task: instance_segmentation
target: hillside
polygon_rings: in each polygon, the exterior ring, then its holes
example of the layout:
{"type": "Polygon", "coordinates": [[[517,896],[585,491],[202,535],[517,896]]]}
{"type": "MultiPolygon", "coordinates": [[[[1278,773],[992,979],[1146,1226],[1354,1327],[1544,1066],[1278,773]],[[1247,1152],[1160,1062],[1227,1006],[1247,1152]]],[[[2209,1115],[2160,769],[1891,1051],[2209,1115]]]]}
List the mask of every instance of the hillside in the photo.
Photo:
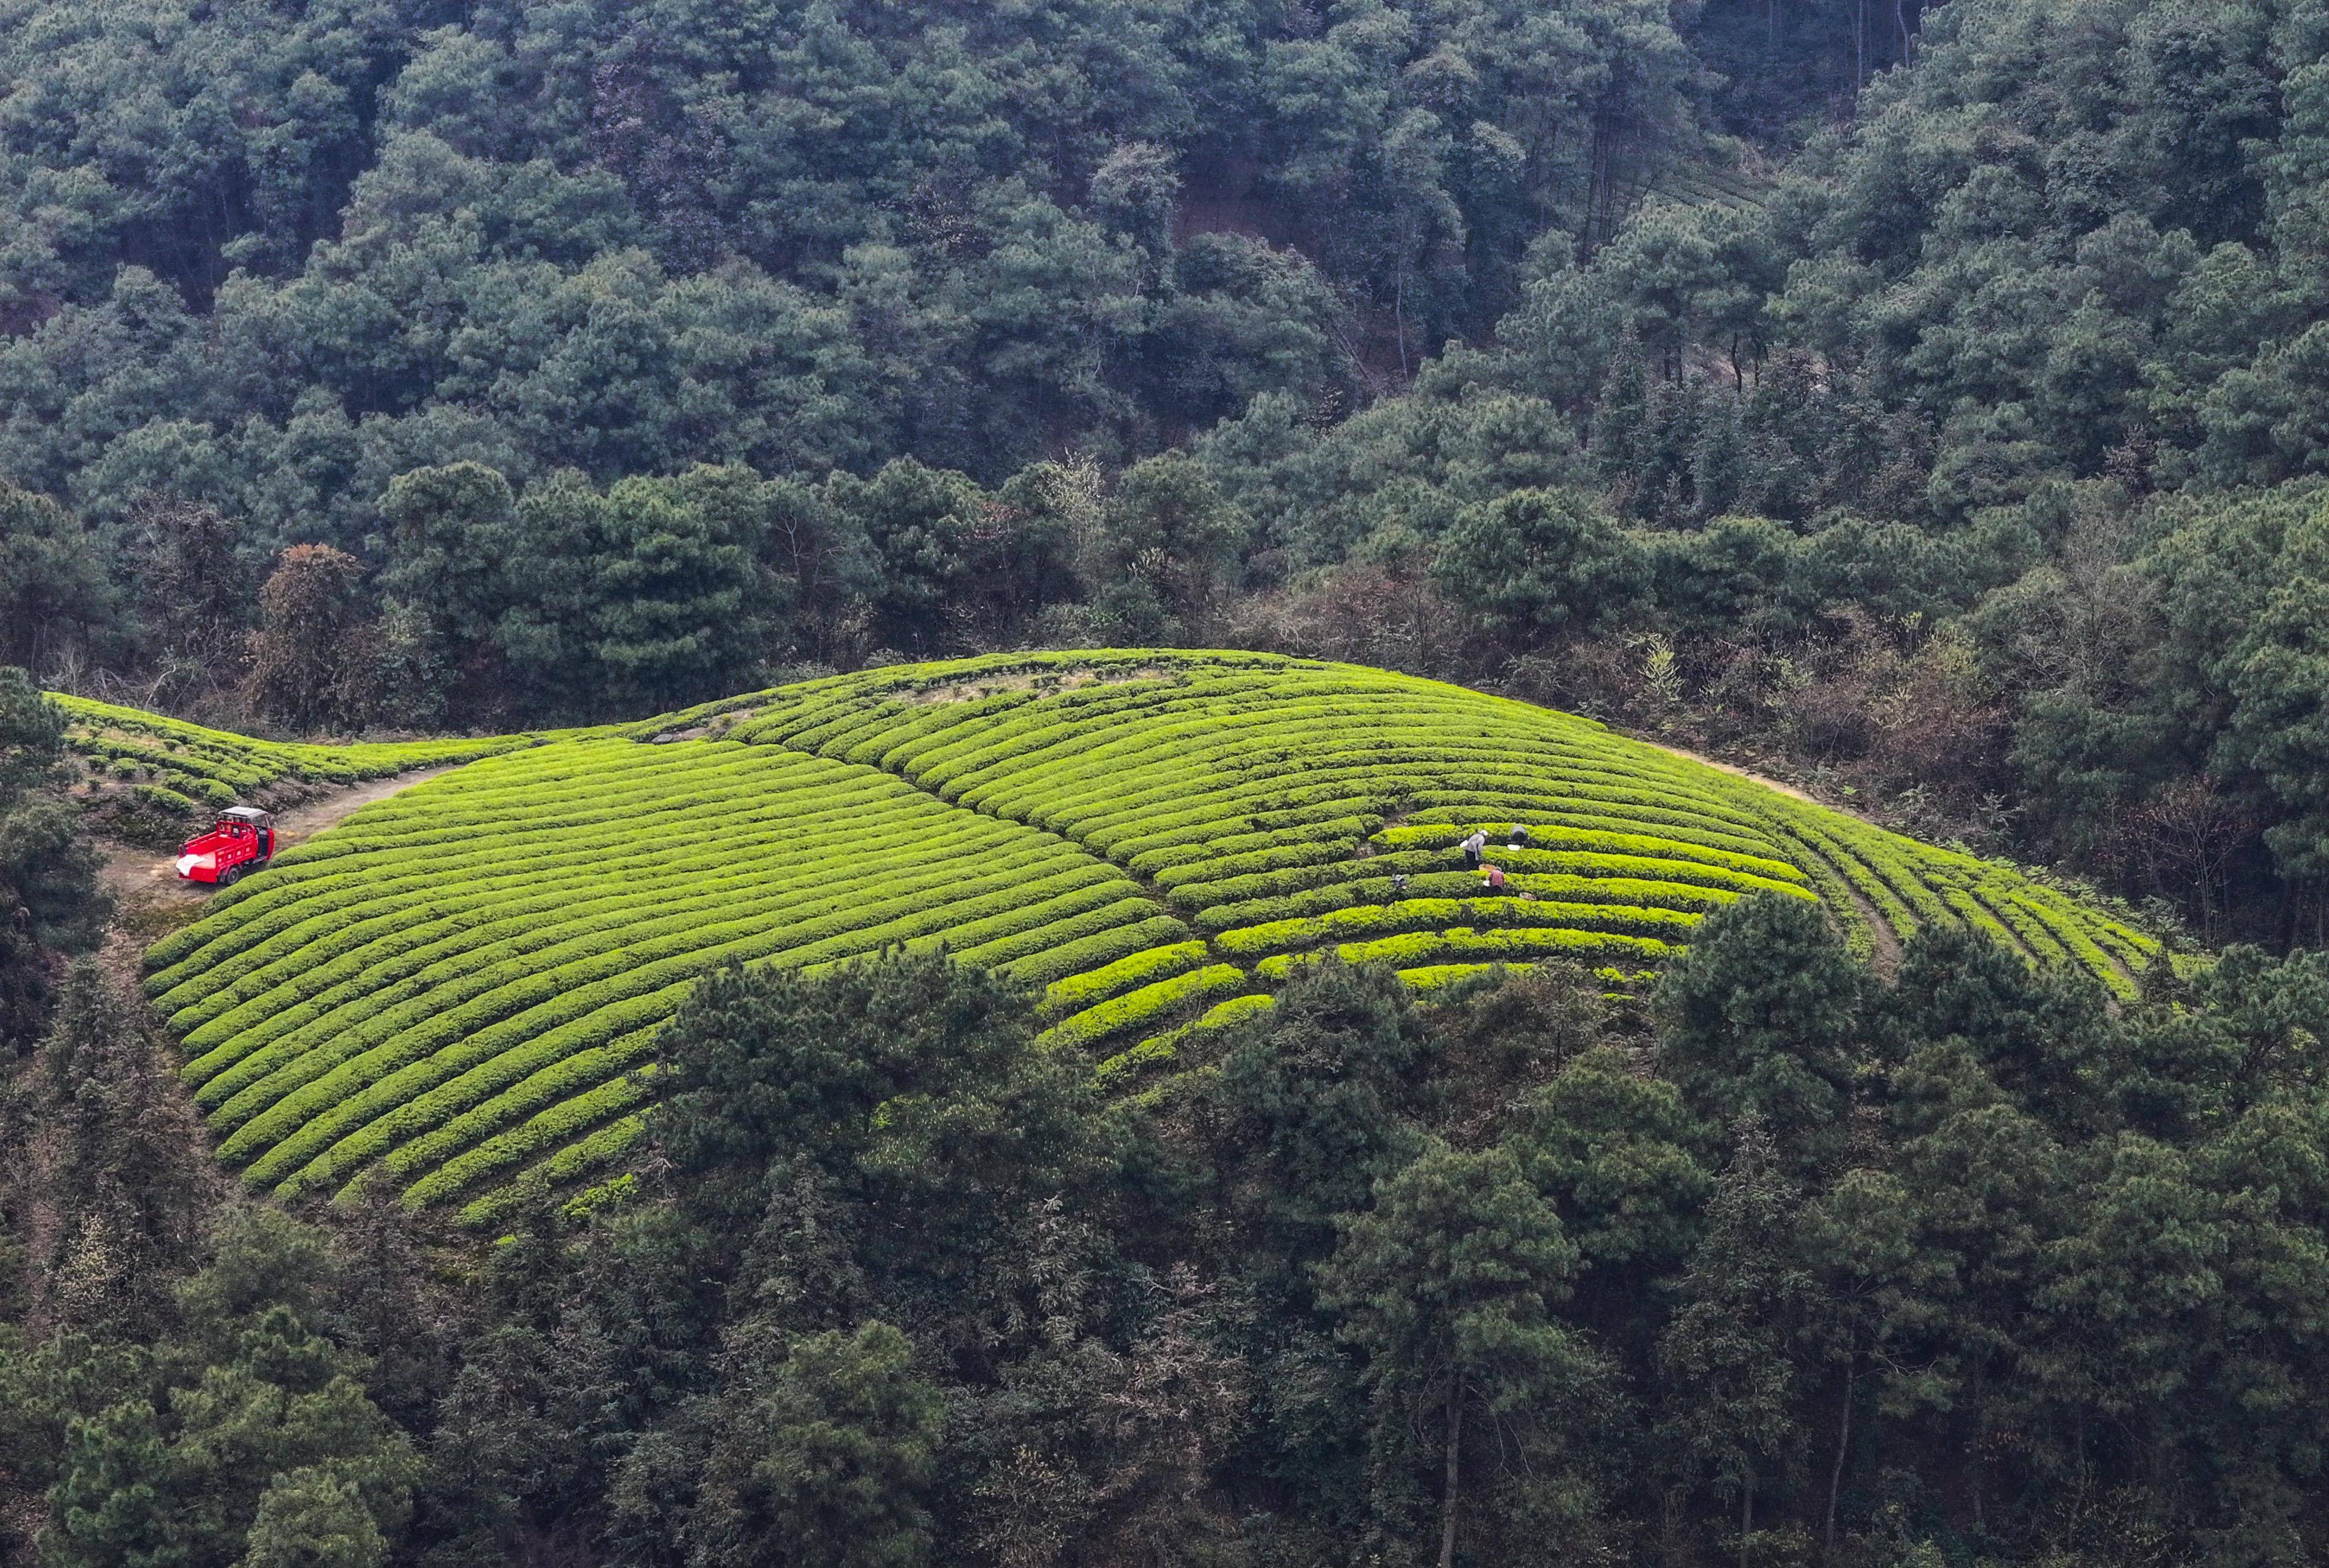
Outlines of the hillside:
{"type": "Polygon", "coordinates": [[[2329,1],[1061,0],[1061,4],[0,0],[0,1568],[2097,1568],[2329,1566],[2329,1]],[[274,814],[269,863],[186,855],[179,845],[233,803],[274,814]]]}
{"type": "MultiPolygon", "coordinates": [[[[1048,1041],[1089,1054],[1114,1088],[1167,1072],[1184,1036],[1255,1011],[1307,956],[1388,964],[1419,988],[1499,963],[1580,958],[1621,987],[1685,944],[1702,914],[1759,891],[1824,902],[1862,956],[1887,956],[1923,923],[1975,925],[2039,964],[2077,967],[2123,995],[2157,949],[2145,936],[2005,868],[1921,845],[1561,713],[1379,670],[1261,655],[1113,652],[1005,656],[871,670],[739,697],[639,724],[468,744],[482,759],[366,808],[216,899],[203,916],[151,949],[147,987],[184,1044],[194,1096],[247,1181],[287,1193],[336,1190],[380,1161],[412,1204],[457,1204],[472,1222],[494,1220],[528,1190],[580,1180],[620,1160],[654,1092],[655,1034],[708,967],[733,960],[824,966],[895,943],[936,944],[1041,990],[1048,1041]],[[1457,845],[1476,826],[1510,876],[1504,896],[1485,896],[1457,845]]],[[[280,753],[351,770],[449,760],[458,747],[280,753]]],[[[250,776],[257,765],[223,738],[164,754],[250,776]]],[[[83,746],[137,722],[78,704],[83,746]]]]}

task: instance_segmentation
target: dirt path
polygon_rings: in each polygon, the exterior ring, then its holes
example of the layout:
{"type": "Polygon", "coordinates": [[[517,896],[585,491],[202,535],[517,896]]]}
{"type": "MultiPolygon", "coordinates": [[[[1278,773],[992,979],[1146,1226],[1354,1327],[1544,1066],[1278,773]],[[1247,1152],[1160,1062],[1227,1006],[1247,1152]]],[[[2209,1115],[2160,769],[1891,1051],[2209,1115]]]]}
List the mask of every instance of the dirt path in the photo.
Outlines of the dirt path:
{"type": "MultiPolygon", "coordinates": [[[[210,896],[212,887],[179,879],[174,869],[174,855],[107,842],[99,884],[114,895],[124,916],[141,908],[200,902],[210,896]]],[[[278,849],[288,848],[334,826],[361,808],[451,771],[461,763],[416,770],[340,789],[314,800],[277,813],[278,849]]]]}
{"type": "Polygon", "coordinates": [[[1876,906],[1857,890],[1847,883],[1844,889],[1855,906],[1872,941],[1871,962],[1880,974],[1889,978],[1897,973],[1904,950],[1901,941],[1876,906]]]}
{"type": "Polygon", "coordinates": [[[362,807],[392,796],[454,770],[464,763],[456,763],[431,769],[414,770],[344,788],[326,797],[277,814],[278,846],[286,849],[342,821],[362,807]]]}
{"type": "Polygon", "coordinates": [[[1674,756],[1706,766],[1771,789],[1798,800],[1833,809],[1839,809],[1789,784],[1686,749],[1643,740],[1642,743],[1674,756]]]}

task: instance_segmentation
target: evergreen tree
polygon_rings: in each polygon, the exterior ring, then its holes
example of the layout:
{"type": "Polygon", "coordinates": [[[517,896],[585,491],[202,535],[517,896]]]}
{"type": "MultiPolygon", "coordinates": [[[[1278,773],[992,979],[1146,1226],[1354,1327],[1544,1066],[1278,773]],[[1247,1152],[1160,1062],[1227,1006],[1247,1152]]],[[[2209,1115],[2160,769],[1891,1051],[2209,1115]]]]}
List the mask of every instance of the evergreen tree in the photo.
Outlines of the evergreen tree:
{"type": "Polygon", "coordinates": [[[1520,1100],[1505,1144],[1521,1158],[1538,1189],[1552,1201],[1579,1251],[1588,1295],[1607,1312],[1642,1308],[1637,1293],[1686,1258],[1713,1177],[1693,1152],[1710,1141],[1669,1082],[1640,1074],[1627,1053],[1604,1046],[1573,1060],[1552,1082],[1520,1100]]]}
{"type": "Polygon", "coordinates": [[[1573,493],[1523,490],[1461,512],[1431,558],[1434,579],[1452,600],[1507,637],[1523,641],[1540,641],[1624,620],[1641,606],[1648,589],[1647,564],[1637,546],[1608,520],[1589,499],[1573,493]]]}
{"type": "Polygon", "coordinates": [[[18,667],[0,666],[0,1057],[35,1040],[47,1015],[54,963],[52,950],[81,951],[95,944],[113,907],[96,881],[100,858],[71,808],[51,790],[63,777],[63,714],[18,667]]]}
{"type": "Polygon", "coordinates": [[[385,595],[416,621],[416,656],[443,667],[444,676],[490,691],[500,651],[496,637],[512,592],[510,579],[521,546],[516,529],[514,492],[501,473],[479,462],[463,462],[441,468],[416,468],[393,479],[379,503],[382,519],[391,531],[391,561],[382,581],[385,595]]]}
{"type": "Polygon", "coordinates": [[[1840,1152],[1853,1085],[1863,974],[1843,949],[1816,901],[1762,893],[1716,912],[1701,923],[1692,947],[1666,968],[1654,999],[1663,1066],[1697,1114],[1715,1125],[1729,1125],[1744,1115],[1759,1119],[1784,1158],[1792,1163],[1825,1161],[1840,1152]]]}
{"type": "Polygon", "coordinates": [[[1362,1208],[1374,1182],[1407,1163],[1418,1145],[1410,1116],[1419,1108],[1434,1042],[1404,987],[1385,972],[1328,963],[1306,971],[1287,986],[1267,1017],[1242,1028],[1224,1048],[1214,1100],[1222,1118],[1221,1146],[1231,1210],[1247,1218],[1273,1268],[1285,1269],[1289,1288],[1302,1291],[1301,1273],[1334,1247],[1336,1216],[1362,1208]]]}
{"type": "Polygon", "coordinates": [[[1252,531],[1250,522],[1198,464],[1176,454],[1149,458],[1127,470],[1105,509],[1093,576],[1101,586],[1095,608],[1114,639],[1127,643],[1174,640],[1201,625],[1235,579],[1241,552],[1252,531]]]}
{"type": "Polygon", "coordinates": [[[418,1462],[410,1441],[363,1393],[363,1363],[333,1342],[320,1303],[330,1265],[322,1237],[266,1208],[231,1214],[212,1237],[213,1256],[177,1292],[184,1330],[165,1342],[167,1353],[148,1361],[150,1382],[70,1422],[51,1498],[57,1524],[49,1542],[49,1559],[67,1568],[108,1568],[124,1562],[175,1562],[195,1568],[230,1568],[239,1561],[299,1562],[298,1550],[332,1553],[316,1562],[375,1564],[407,1522],[418,1462]]]}
{"type": "Polygon", "coordinates": [[[1642,492],[1642,477],[1650,466],[1652,453],[1650,370],[1638,334],[1629,321],[1619,337],[1602,388],[1594,406],[1593,453],[1597,473],[1621,509],[1634,515],[1642,492]]]}
{"type": "Polygon", "coordinates": [[[72,514],[55,501],[0,479],[0,666],[14,665],[49,671],[66,652],[88,648],[90,638],[108,629],[115,614],[115,589],[103,570],[104,551],[72,514]]]}
{"type": "Polygon", "coordinates": [[[935,1545],[928,1501],[943,1431],[943,1407],[938,1393],[917,1373],[912,1345],[895,1327],[871,1320],[852,1330],[834,1330],[793,1339],[713,1445],[689,1531],[693,1544],[690,1560],[702,1568],[757,1568],[809,1561],[842,1568],[912,1568],[933,1560],[935,1545]]]}
{"type": "Polygon", "coordinates": [[[288,1472],[270,1485],[261,1498],[237,1568],[380,1568],[389,1558],[389,1543],[353,1481],[325,1468],[313,1467],[288,1472]]]}
{"type": "Polygon", "coordinates": [[[1659,1345],[1658,1365],[1665,1383],[1666,1430],[1694,1471],[1740,1507],[1737,1549],[1742,1567],[1750,1560],[1758,1491],[1784,1496],[1796,1482],[1804,1437],[1797,1412],[1801,1384],[1795,1336],[1815,1295],[1814,1282],[1796,1252],[1801,1197],[1783,1173],[1772,1138],[1750,1118],[1740,1122],[1730,1163],[1719,1178],[1706,1212],[1706,1231],[1681,1282],[1678,1305],[1659,1345]]]}
{"type": "Polygon", "coordinates": [[[1532,1446],[1550,1444],[1556,1457],[1566,1433],[1544,1431],[1548,1419],[1606,1374],[1598,1353],[1583,1337],[1551,1316],[1550,1307],[1566,1298],[1578,1263],[1577,1249],[1508,1150],[1466,1153],[1435,1142],[1378,1185],[1372,1207],[1346,1220],[1339,1246],[1319,1270],[1319,1305],[1340,1318],[1336,1334],[1365,1354],[1373,1469],[1385,1525],[1398,1534],[1419,1469],[1412,1433],[1429,1433],[1421,1469],[1438,1476],[1437,1563],[1443,1568],[1455,1563],[1464,1519],[1466,1460],[1494,1446],[1479,1424],[1529,1429],[1532,1446]],[[1466,1450],[1466,1417],[1473,1418],[1473,1450],[1466,1450]]]}
{"type": "Polygon", "coordinates": [[[180,1096],[147,1006],[90,959],[74,965],[61,991],[53,1027],[34,1061],[24,1124],[44,1134],[27,1142],[35,1157],[22,1179],[52,1212],[47,1255],[33,1259],[37,1318],[56,1327],[150,1337],[169,1320],[168,1294],[176,1271],[192,1260],[212,1178],[197,1127],[180,1096]]]}

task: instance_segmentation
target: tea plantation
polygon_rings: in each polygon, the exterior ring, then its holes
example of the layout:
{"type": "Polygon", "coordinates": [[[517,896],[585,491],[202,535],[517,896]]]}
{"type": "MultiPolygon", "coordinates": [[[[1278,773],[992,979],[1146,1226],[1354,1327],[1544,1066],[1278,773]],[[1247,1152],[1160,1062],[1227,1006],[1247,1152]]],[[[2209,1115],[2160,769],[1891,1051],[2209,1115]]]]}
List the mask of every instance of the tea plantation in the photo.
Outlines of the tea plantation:
{"type": "MultiPolygon", "coordinates": [[[[489,1223],[523,1195],[618,1167],[654,1091],[654,1034],[705,967],[731,960],[828,965],[895,943],[934,943],[1036,987],[1051,1040],[1125,1088],[1168,1067],[1191,1035],[1260,1008],[1292,968],[1321,953],[1390,964],[1420,987],[1493,964],[1582,959],[1621,983],[1657,967],[1707,911],[1759,891],[1824,902],[1861,952],[1879,955],[1925,921],[1973,923],[2043,965],[2077,967],[2124,995],[2158,950],[2149,938],[2010,869],[1919,844],[1564,715],[1462,689],[1353,666],[1249,654],[1128,651],[1009,656],[861,672],[745,696],[631,726],[399,751],[400,766],[492,753],[363,810],[226,893],[149,953],[148,989],[184,1041],[195,1096],[248,1181],[285,1193],[337,1190],[377,1165],[417,1204],[447,1204],[489,1223]],[[1458,847],[1476,827],[1508,880],[1492,897],[1458,847]]],[[[202,756],[291,751],[213,736],[202,756]]],[[[331,752],[355,771],[387,757],[350,747],[331,752]]],[[[146,720],[99,714],[116,734],[146,720]]]]}

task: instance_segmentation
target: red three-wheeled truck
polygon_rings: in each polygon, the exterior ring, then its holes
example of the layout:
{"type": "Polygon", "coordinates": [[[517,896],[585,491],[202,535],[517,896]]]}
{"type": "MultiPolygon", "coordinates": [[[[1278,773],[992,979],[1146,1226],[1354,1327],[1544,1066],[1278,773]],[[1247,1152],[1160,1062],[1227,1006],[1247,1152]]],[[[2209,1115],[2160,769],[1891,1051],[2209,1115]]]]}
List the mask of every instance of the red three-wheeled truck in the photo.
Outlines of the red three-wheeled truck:
{"type": "Polygon", "coordinates": [[[223,810],[211,830],[185,842],[174,864],[179,875],[193,882],[229,885],[247,872],[263,868],[271,859],[276,848],[276,835],[272,813],[239,805],[223,810]]]}

